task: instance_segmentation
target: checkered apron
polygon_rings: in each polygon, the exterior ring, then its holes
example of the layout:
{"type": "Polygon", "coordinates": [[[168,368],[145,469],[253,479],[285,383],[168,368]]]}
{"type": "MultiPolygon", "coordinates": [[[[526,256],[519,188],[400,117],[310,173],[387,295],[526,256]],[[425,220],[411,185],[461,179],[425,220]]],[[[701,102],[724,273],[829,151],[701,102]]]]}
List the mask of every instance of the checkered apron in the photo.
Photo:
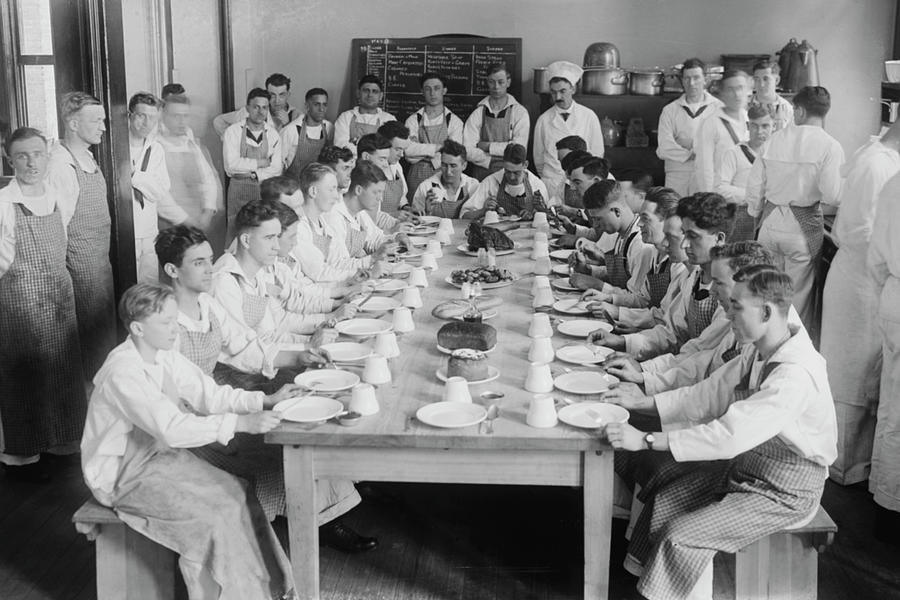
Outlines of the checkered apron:
{"type": "Polygon", "coordinates": [[[74,162],[73,167],[79,187],[79,195],[74,213],[67,227],[68,236],[66,262],[73,285],[79,336],[82,350],[83,372],[85,379],[90,380],[103,363],[107,355],[116,343],[116,317],[112,270],[109,259],[111,220],[107,198],[107,187],[105,178],[99,168],[93,173],[86,173],[72,154],[74,162]]]}
{"type": "MultiPolygon", "coordinates": [[[[418,138],[420,143],[434,144],[440,147],[449,136],[449,124],[453,114],[448,112],[439,125],[423,126],[424,117],[422,113],[416,113],[418,124],[418,138]]],[[[408,199],[411,203],[416,190],[422,182],[434,175],[437,171],[432,164],[430,159],[426,158],[414,164],[410,168],[407,179],[409,192],[408,199]]]]}
{"type": "MultiPolygon", "coordinates": [[[[659,491],[643,509],[651,514],[650,538],[654,545],[637,590],[647,598],[686,598],[717,551],[733,553],[743,547],[801,521],[815,510],[821,497],[828,471],[824,467],[797,454],[778,437],[773,438],[725,463],[725,468],[717,467],[712,471],[702,468],[686,475],[659,491]]],[[[748,401],[768,375],[777,367],[779,363],[768,363],[763,367],[757,387],[750,389],[750,367],[734,392],[735,401],[748,401]]]]}
{"type": "Polygon", "coordinates": [[[716,311],[718,306],[718,302],[715,297],[706,290],[700,288],[701,275],[701,271],[698,271],[696,276],[694,285],[688,302],[687,317],[687,323],[689,339],[697,338],[704,329],[709,326],[716,311]]]}
{"type": "Polygon", "coordinates": [[[348,129],[351,143],[356,144],[361,137],[368,134],[376,133],[378,129],[382,124],[380,117],[375,124],[369,124],[358,121],[355,112],[352,116],[348,129]]]}
{"type": "Polygon", "coordinates": [[[740,355],[742,351],[742,347],[739,341],[736,340],[732,346],[724,351],[721,356],[722,364],[729,362],[733,359],[740,355]]]}
{"type": "MultiPolygon", "coordinates": [[[[234,238],[234,220],[240,209],[249,202],[260,200],[259,181],[254,178],[239,179],[229,178],[226,206],[229,239],[234,238]]],[[[262,132],[262,139],[259,146],[250,146],[247,142],[248,131],[246,124],[242,127],[239,153],[241,158],[260,159],[268,157],[268,137],[264,128],[262,132]]]]}
{"type": "Polygon", "coordinates": [[[506,192],[506,183],[502,179],[497,195],[496,200],[498,207],[503,209],[509,215],[517,215],[523,210],[528,210],[546,212],[546,207],[539,191],[533,192],[528,175],[526,176],[523,183],[525,191],[521,196],[513,196],[506,192]]]}
{"type": "Polygon", "coordinates": [[[179,352],[199,367],[207,375],[212,375],[223,345],[223,337],[220,325],[216,316],[210,311],[209,316],[209,330],[205,332],[192,331],[180,326],[179,352]]]}
{"type": "Polygon", "coordinates": [[[659,307],[662,300],[668,291],[668,287],[671,281],[670,259],[667,255],[664,260],[648,272],[646,276],[648,288],[650,295],[650,307],[659,307]]]}
{"type": "MultiPolygon", "coordinates": [[[[822,250],[824,238],[824,218],[820,203],[816,203],[810,206],[789,206],[800,227],[802,233],[807,243],[811,257],[810,261],[817,273],[822,256],[822,250]]],[[[775,210],[777,206],[767,201],[765,205],[759,222],[761,223],[775,210]]]]}
{"type": "MultiPolygon", "coordinates": [[[[268,308],[268,297],[249,294],[245,291],[242,291],[242,315],[247,326],[255,330],[265,316],[268,308]]],[[[233,275],[240,286],[240,276],[234,272],[233,275]]]]}
{"type": "Polygon", "coordinates": [[[580,209],[584,208],[583,200],[578,195],[575,189],[571,187],[567,182],[564,189],[564,205],[580,209]]]}
{"type": "Polygon", "coordinates": [[[317,161],[319,154],[326,144],[325,125],[323,122],[320,131],[321,137],[318,139],[312,139],[307,136],[307,130],[305,120],[296,126],[298,137],[297,147],[292,161],[287,170],[287,171],[295,176],[299,176],[300,172],[309,164],[317,161]]]}
{"type": "Polygon", "coordinates": [[[630,245],[639,232],[635,231],[628,236],[624,242],[620,244],[621,240],[618,240],[613,250],[604,253],[604,257],[607,273],[606,279],[609,284],[620,289],[626,289],[629,280],[631,275],[628,263],[627,255],[630,245]]]}
{"type": "Polygon", "coordinates": [[[313,245],[321,251],[326,260],[330,253],[330,249],[332,241],[331,237],[327,235],[318,233],[310,226],[312,237],[311,242],[312,240],[313,245]]]}
{"type": "MultiPolygon", "coordinates": [[[[510,142],[512,138],[512,106],[508,106],[495,116],[491,115],[487,106],[482,105],[482,123],[479,140],[481,142],[510,142]]],[[[503,163],[502,157],[491,156],[489,168],[484,168],[470,163],[472,176],[481,181],[490,174],[500,170],[503,163]]]]}
{"type": "Polygon", "coordinates": [[[348,226],[346,230],[345,243],[351,257],[359,258],[366,255],[366,235],[365,231],[348,226]]]}
{"type": "MultiPolygon", "coordinates": [[[[736,206],[736,211],[734,225],[730,236],[728,242],[749,241],[756,239],[756,219],[748,214],[746,204],[736,206]]],[[[756,157],[746,144],[740,144],[739,147],[748,162],[752,165],[755,161],[756,157]]]]}
{"type": "Polygon", "coordinates": [[[461,186],[459,190],[459,196],[457,200],[453,200],[445,199],[440,202],[433,202],[428,204],[427,211],[428,215],[433,216],[437,216],[443,218],[458,219],[463,205],[469,198],[465,188],[461,186]]]}
{"type": "Polygon", "coordinates": [[[43,216],[36,216],[23,206],[15,203],[15,257],[7,272],[0,279],[0,408],[0,451],[16,455],[31,456],[56,446],[80,441],[87,407],[78,334],[72,281],[65,267],[66,239],[59,211],[43,216]]]}
{"type": "Polygon", "coordinates": [[[403,200],[404,187],[403,182],[402,175],[397,175],[395,179],[389,180],[386,183],[382,201],[380,205],[380,210],[389,214],[394,215],[398,214],[401,201],[403,200]]]}

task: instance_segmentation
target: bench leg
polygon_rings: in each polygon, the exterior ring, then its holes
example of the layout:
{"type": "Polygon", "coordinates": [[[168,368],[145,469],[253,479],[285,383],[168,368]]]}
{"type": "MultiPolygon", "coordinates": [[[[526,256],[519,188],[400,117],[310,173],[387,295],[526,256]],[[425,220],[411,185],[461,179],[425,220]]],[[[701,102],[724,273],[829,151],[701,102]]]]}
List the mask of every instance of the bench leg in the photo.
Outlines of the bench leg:
{"type": "Polygon", "coordinates": [[[123,524],[103,524],[96,543],[97,600],[170,600],[174,599],[174,578],[175,556],[173,552],[159,545],[123,524]]]}
{"type": "Polygon", "coordinates": [[[769,536],[739,551],[735,556],[735,600],[815,600],[817,595],[817,551],[806,542],[806,536],[783,533],[769,536]]]}

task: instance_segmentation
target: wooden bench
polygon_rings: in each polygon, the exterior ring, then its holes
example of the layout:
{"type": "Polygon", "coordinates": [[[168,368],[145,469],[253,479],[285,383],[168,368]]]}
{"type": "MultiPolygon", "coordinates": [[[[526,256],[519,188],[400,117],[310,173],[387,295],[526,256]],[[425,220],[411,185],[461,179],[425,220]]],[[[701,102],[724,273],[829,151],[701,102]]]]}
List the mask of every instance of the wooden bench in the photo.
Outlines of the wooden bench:
{"type": "Polygon", "coordinates": [[[96,542],[97,600],[171,600],[175,598],[175,578],[176,556],[174,552],[155,543],[123,523],[112,510],[101,505],[91,498],[74,513],[73,520],[77,531],[86,535],[89,540],[96,542]]]}
{"type": "Polygon", "coordinates": [[[818,553],[823,552],[833,541],[837,526],[821,505],[814,518],[807,525],[773,534],[744,548],[735,554],[735,600],[815,600],[817,596],[817,569],[818,553]]]}

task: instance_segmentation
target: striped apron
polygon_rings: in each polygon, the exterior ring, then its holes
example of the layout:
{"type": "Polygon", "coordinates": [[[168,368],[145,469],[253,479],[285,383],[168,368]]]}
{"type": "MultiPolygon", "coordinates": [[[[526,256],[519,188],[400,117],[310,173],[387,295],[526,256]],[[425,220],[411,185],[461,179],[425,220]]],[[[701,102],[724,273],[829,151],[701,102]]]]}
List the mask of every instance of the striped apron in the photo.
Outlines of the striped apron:
{"type": "Polygon", "coordinates": [[[606,279],[609,284],[620,289],[626,289],[631,276],[627,258],[629,247],[633,240],[640,233],[634,230],[621,245],[617,242],[614,249],[604,253],[604,262],[606,266],[607,275],[606,279]]]}
{"type": "Polygon", "coordinates": [[[307,127],[304,119],[301,124],[296,126],[298,137],[297,145],[293,159],[287,170],[287,173],[297,178],[303,169],[312,162],[316,162],[321,151],[325,147],[327,139],[325,123],[323,122],[320,129],[320,139],[311,139],[306,134],[307,127]]]}
{"type": "MultiPolygon", "coordinates": [[[[418,123],[418,142],[425,144],[434,144],[440,147],[449,136],[449,125],[453,114],[448,112],[439,125],[423,126],[424,114],[416,112],[416,116],[418,123]]],[[[411,166],[407,176],[408,190],[408,201],[412,204],[413,197],[420,184],[427,179],[433,176],[437,171],[429,159],[425,158],[411,166]]]]}
{"type": "MultiPolygon", "coordinates": [[[[235,218],[240,209],[249,202],[260,200],[259,181],[255,178],[233,178],[229,179],[226,204],[228,237],[229,241],[234,238],[234,224],[235,218]]],[[[268,140],[265,127],[261,133],[261,143],[257,146],[250,146],[247,142],[248,131],[246,123],[242,128],[239,154],[241,158],[256,159],[263,159],[268,157],[268,140]]]]}
{"type": "Polygon", "coordinates": [[[362,257],[367,254],[366,243],[366,233],[361,229],[356,229],[349,224],[346,229],[345,243],[351,257],[356,258],[362,257]]]}
{"type": "Polygon", "coordinates": [[[500,185],[496,199],[499,208],[503,209],[507,215],[517,215],[524,210],[546,212],[546,206],[539,191],[533,191],[528,176],[526,176],[523,183],[525,191],[523,195],[519,196],[513,196],[506,192],[506,182],[501,179],[500,185]]]}
{"type": "Polygon", "coordinates": [[[668,287],[671,281],[670,257],[666,256],[663,261],[659,263],[652,269],[646,275],[651,307],[659,307],[668,290],[668,287]]]}
{"type": "Polygon", "coordinates": [[[73,154],[73,167],[79,187],[79,195],[74,213],[67,227],[68,239],[66,253],[66,264],[72,280],[85,380],[91,380],[116,342],[116,317],[113,275],[109,257],[111,229],[111,219],[108,205],[106,180],[99,168],[93,174],[83,170],[73,154]]]}
{"type": "Polygon", "coordinates": [[[377,119],[376,124],[370,124],[358,121],[355,112],[351,118],[349,126],[349,138],[352,144],[356,144],[362,136],[375,133],[382,124],[381,118],[377,119]]]}
{"type": "Polygon", "coordinates": [[[58,210],[46,216],[37,216],[20,204],[15,203],[15,257],[7,272],[0,279],[0,408],[0,452],[30,457],[53,447],[77,443],[81,438],[87,407],[72,281],[65,267],[66,240],[64,227],[58,210]]]}
{"type": "Polygon", "coordinates": [[[374,217],[373,220],[380,229],[386,233],[394,233],[398,227],[399,223],[398,219],[380,210],[374,217]]]}
{"type": "Polygon", "coordinates": [[[688,302],[687,315],[686,314],[689,339],[697,338],[704,329],[709,326],[718,307],[718,302],[716,298],[710,294],[709,290],[700,288],[702,271],[698,271],[696,276],[694,285],[688,302]]]}
{"type": "MultiPolygon", "coordinates": [[[[491,115],[487,106],[482,104],[482,123],[479,140],[481,142],[510,142],[512,138],[512,125],[511,121],[512,111],[512,105],[508,106],[495,116],[491,115]]],[[[470,164],[472,176],[481,181],[489,175],[501,169],[503,162],[502,157],[492,156],[488,169],[474,164],[470,164]]]]}

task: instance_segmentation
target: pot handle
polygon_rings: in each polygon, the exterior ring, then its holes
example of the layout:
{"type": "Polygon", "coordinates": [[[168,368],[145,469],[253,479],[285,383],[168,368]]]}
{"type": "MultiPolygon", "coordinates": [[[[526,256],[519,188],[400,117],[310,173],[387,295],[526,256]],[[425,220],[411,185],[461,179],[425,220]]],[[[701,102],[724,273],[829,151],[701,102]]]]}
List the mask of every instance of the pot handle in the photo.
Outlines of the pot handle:
{"type": "Polygon", "coordinates": [[[617,85],[626,84],[628,81],[628,75],[626,74],[619,77],[615,77],[610,80],[610,84],[617,85]]]}
{"type": "Polygon", "coordinates": [[[664,85],[664,80],[659,79],[655,79],[655,80],[651,82],[651,86],[654,87],[663,87],[664,85]]]}

